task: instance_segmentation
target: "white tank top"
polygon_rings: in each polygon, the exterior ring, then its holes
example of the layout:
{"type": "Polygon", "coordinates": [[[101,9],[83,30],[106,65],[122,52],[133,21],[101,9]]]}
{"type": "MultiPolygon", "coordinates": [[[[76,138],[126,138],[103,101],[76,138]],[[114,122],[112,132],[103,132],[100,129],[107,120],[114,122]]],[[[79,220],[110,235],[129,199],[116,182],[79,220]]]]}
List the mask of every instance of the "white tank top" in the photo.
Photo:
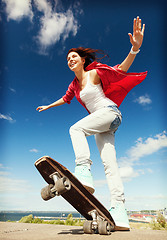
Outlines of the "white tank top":
{"type": "Polygon", "coordinates": [[[85,105],[87,109],[88,109],[90,113],[92,113],[100,109],[101,108],[108,106],[117,106],[113,101],[106,97],[103,91],[101,84],[99,84],[95,85],[90,82],[90,74],[88,71],[88,76],[86,85],[83,90],[80,91],[80,97],[82,101],[85,105]]]}

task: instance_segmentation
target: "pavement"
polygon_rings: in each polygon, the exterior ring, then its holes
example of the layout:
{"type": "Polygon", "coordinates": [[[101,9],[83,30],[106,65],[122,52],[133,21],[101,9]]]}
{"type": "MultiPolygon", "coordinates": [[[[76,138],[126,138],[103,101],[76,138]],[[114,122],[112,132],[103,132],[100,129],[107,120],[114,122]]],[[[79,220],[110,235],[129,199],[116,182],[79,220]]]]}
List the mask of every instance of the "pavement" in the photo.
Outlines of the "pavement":
{"type": "Polygon", "coordinates": [[[97,234],[84,234],[82,227],[73,226],[42,224],[19,223],[7,222],[0,222],[0,239],[3,240],[50,240],[54,239],[55,240],[59,239],[68,240],[90,240],[88,239],[95,240],[103,239],[112,240],[157,240],[161,239],[163,240],[167,240],[167,231],[158,230],[142,229],[131,229],[131,231],[125,232],[121,231],[113,232],[109,235],[106,236],[97,234]]]}

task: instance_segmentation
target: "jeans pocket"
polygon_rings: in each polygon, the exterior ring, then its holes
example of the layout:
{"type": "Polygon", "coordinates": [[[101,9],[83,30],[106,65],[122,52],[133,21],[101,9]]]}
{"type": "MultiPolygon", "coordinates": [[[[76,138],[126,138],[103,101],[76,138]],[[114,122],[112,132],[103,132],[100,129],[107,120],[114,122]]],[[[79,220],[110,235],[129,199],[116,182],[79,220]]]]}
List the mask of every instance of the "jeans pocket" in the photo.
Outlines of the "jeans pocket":
{"type": "Polygon", "coordinates": [[[114,131],[112,132],[116,132],[116,131],[121,123],[121,120],[119,116],[116,116],[116,117],[113,122],[112,122],[110,126],[110,130],[114,131]]]}

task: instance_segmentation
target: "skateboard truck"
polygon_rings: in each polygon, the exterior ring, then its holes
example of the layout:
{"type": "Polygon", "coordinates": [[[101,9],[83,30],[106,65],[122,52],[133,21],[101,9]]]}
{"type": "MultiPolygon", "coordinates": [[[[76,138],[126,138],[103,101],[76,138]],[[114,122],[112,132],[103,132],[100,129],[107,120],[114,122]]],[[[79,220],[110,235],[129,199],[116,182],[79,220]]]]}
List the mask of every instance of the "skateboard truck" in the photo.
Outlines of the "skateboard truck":
{"type": "Polygon", "coordinates": [[[54,182],[54,184],[50,184],[45,187],[41,190],[41,195],[43,199],[44,200],[46,201],[56,196],[58,196],[70,190],[71,188],[71,184],[68,178],[66,177],[61,177],[59,173],[57,172],[55,172],[48,177],[51,178],[54,182]]]}
{"type": "Polygon", "coordinates": [[[97,216],[97,211],[95,210],[92,211],[87,214],[90,214],[91,215],[93,220],[92,223],[92,229],[94,229],[94,231],[97,231],[98,227],[97,216]]]}
{"type": "Polygon", "coordinates": [[[91,215],[91,216],[93,220],[89,221],[87,219],[84,223],[83,227],[84,233],[91,234],[95,233],[99,233],[101,235],[108,235],[112,233],[110,232],[114,230],[114,224],[112,225],[108,222],[101,216],[98,213],[95,209],[91,211],[87,214],[91,215]]]}

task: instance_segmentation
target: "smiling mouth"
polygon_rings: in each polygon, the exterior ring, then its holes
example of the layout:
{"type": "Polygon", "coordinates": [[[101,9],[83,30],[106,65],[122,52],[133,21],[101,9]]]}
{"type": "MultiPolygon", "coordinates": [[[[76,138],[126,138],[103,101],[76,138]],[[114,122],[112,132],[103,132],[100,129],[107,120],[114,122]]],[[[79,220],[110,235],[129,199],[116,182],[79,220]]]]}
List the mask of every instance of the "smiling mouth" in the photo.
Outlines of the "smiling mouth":
{"type": "Polygon", "coordinates": [[[73,67],[76,63],[75,64],[74,62],[70,64],[70,67],[73,67]]]}

